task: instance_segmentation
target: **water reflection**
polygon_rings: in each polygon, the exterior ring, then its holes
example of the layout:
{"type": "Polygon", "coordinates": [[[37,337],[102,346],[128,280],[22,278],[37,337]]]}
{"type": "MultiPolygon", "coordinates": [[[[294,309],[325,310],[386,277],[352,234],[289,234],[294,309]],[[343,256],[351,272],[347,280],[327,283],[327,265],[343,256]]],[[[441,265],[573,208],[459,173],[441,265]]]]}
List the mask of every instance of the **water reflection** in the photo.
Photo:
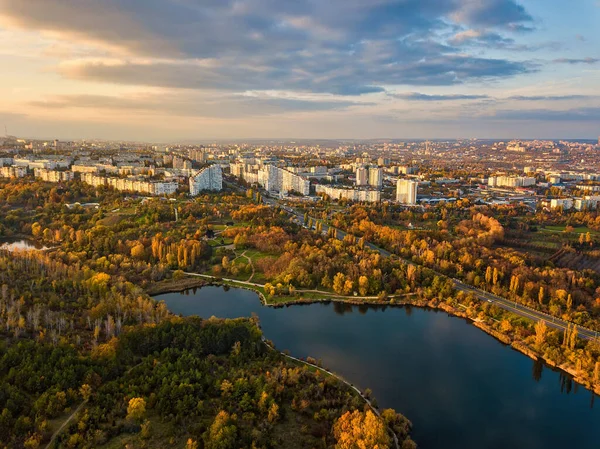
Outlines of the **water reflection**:
{"type": "Polygon", "coordinates": [[[323,303],[274,309],[263,307],[254,292],[232,288],[229,292],[217,286],[199,289],[196,294],[169,294],[160,296],[174,313],[235,318],[257,313],[264,335],[282,350],[287,349],[295,356],[322,359],[324,364],[361,388],[371,388],[381,408],[391,407],[407,415],[414,423],[413,435],[421,449],[501,449],[510,448],[547,449],[560,448],[597,449],[600,438],[600,409],[595,407],[592,393],[582,388],[577,389],[567,374],[545,366],[542,361],[534,361],[487,335],[464,320],[449,316],[445,313],[413,307],[354,306],[341,303],[323,303]]]}
{"type": "Polygon", "coordinates": [[[533,378],[538,383],[541,379],[544,366],[544,362],[540,359],[536,359],[533,363],[533,368],[532,372],[533,378]]]}
{"type": "Polygon", "coordinates": [[[31,250],[43,250],[48,248],[32,240],[25,239],[21,238],[5,238],[0,240],[0,250],[6,250],[10,252],[18,251],[31,250]]]}

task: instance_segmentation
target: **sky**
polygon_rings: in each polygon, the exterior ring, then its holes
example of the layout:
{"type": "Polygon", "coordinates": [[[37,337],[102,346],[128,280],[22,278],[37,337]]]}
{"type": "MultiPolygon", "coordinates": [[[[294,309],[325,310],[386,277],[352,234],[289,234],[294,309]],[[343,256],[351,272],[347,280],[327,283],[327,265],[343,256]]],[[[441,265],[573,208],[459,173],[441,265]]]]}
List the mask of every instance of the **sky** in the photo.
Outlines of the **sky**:
{"type": "Polygon", "coordinates": [[[87,138],[170,142],[199,139],[294,138],[369,139],[378,138],[596,138],[600,133],[600,0],[94,0],[0,0],[0,125],[5,125],[9,135],[65,140],[87,138]]]}

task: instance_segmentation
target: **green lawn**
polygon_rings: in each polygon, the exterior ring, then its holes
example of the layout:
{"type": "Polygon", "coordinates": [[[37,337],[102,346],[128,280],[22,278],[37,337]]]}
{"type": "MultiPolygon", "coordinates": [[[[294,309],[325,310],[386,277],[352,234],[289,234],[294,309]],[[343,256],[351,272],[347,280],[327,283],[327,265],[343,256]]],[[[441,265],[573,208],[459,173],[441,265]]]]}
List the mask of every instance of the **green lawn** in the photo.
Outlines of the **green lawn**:
{"type": "MultiPolygon", "coordinates": [[[[545,232],[564,232],[567,226],[564,225],[555,225],[551,226],[546,226],[540,229],[540,231],[545,232]]],[[[575,234],[584,234],[589,232],[590,234],[595,235],[600,234],[599,232],[584,226],[579,227],[574,227],[572,233],[575,234]]]]}

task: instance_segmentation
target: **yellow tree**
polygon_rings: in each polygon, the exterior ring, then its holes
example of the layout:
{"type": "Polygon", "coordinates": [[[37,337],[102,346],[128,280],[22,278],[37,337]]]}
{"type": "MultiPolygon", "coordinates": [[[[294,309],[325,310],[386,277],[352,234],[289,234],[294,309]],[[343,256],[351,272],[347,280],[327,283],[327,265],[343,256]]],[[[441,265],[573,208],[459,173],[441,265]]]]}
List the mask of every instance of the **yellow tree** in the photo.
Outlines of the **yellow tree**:
{"type": "Polygon", "coordinates": [[[542,348],[541,347],[545,341],[546,336],[547,328],[546,324],[544,320],[540,320],[534,325],[536,335],[535,336],[535,343],[538,348],[542,348]]]}
{"type": "Polygon", "coordinates": [[[390,446],[390,439],[385,426],[382,420],[369,410],[365,413],[356,410],[352,412],[347,412],[343,415],[334,423],[333,432],[337,442],[335,449],[388,449],[390,446]]]}
{"type": "Polygon", "coordinates": [[[368,292],[369,282],[368,278],[365,276],[360,276],[359,279],[358,284],[359,294],[362,296],[366,296],[368,292]]]}
{"type": "Polygon", "coordinates": [[[346,278],[344,274],[339,272],[334,276],[333,283],[333,290],[338,294],[343,294],[346,278]]]}
{"type": "Polygon", "coordinates": [[[144,245],[140,243],[131,248],[131,256],[134,258],[139,259],[143,259],[145,255],[145,250],[144,245]]]}
{"type": "Polygon", "coordinates": [[[146,410],[146,401],[142,398],[137,397],[131,399],[128,404],[127,413],[127,419],[135,421],[141,420],[145,414],[146,410]]]}

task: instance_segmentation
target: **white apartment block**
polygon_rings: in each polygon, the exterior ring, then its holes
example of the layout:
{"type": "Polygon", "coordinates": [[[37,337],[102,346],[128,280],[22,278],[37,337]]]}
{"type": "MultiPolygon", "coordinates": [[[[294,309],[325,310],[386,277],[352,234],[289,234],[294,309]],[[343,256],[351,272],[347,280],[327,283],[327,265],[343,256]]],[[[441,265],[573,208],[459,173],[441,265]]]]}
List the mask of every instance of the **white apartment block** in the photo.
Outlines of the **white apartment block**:
{"type": "Polygon", "coordinates": [[[65,171],[49,170],[41,168],[34,168],[34,176],[44,181],[56,183],[61,182],[66,182],[74,179],[74,173],[71,171],[65,171]]]}
{"type": "Polygon", "coordinates": [[[280,192],[287,192],[292,191],[297,192],[303,195],[309,195],[310,191],[310,181],[303,177],[286,170],[281,170],[281,185],[280,192]]]}
{"type": "Polygon", "coordinates": [[[304,195],[309,195],[310,191],[310,181],[306,178],[285,169],[280,168],[273,165],[266,165],[258,171],[258,184],[268,191],[272,191],[282,193],[286,193],[290,191],[294,191],[304,195]]]}
{"type": "Polygon", "coordinates": [[[356,169],[356,185],[359,186],[364,186],[369,185],[369,171],[367,168],[361,167],[356,169]]]}
{"type": "Polygon", "coordinates": [[[57,162],[45,159],[33,160],[22,158],[14,158],[13,164],[18,166],[27,167],[30,169],[40,168],[49,169],[53,169],[57,167],[57,162]]]}
{"type": "Polygon", "coordinates": [[[175,193],[178,187],[178,183],[170,181],[159,182],[155,181],[148,181],[136,179],[107,177],[97,175],[90,173],[81,173],[81,181],[96,187],[105,186],[109,186],[120,191],[128,191],[153,195],[167,195],[175,193]]]}
{"type": "Polygon", "coordinates": [[[12,165],[14,166],[2,167],[0,169],[0,176],[4,178],[21,178],[27,176],[27,167],[20,166],[16,166],[12,165]]]}
{"type": "Polygon", "coordinates": [[[381,188],[383,184],[383,169],[381,168],[376,167],[372,167],[370,168],[369,169],[369,186],[377,188],[381,188]]]}
{"type": "Polygon", "coordinates": [[[202,191],[206,190],[215,191],[221,191],[223,179],[222,174],[222,168],[218,163],[205,168],[196,173],[195,175],[190,177],[189,184],[190,194],[193,196],[197,195],[202,191]]]}
{"type": "Polygon", "coordinates": [[[522,177],[500,176],[491,176],[488,180],[488,186],[493,187],[521,187],[532,186],[536,184],[536,178],[532,177],[522,177]]]}
{"type": "Polygon", "coordinates": [[[402,179],[398,179],[396,189],[396,201],[405,204],[413,205],[417,203],[417,198],[418,182],[409,180],[402,179]]]}
{"type": "Polygon", "coordinates": [[[342,199],[352,201],[373,202],[377,202],[381,201],[381,192],[378,190],[369,190],[345,188],[322,185],[316,185],[316,193],[323,193],[329,196],[333,199],[342,199]]]}
{"type": "Polygon", "coordinates": [[[577,189],[581,190],[592,191],[596,192],[600,191],[600,185],[590,185],[582,184],[580,185],[576,185],[577,189]]]}
{"type": "Polygon", "coordinates": [[[566,198],[564,199],[552,199],[550,203],[550,207],[553,209],[560,208],[567,210],[573,208],[574,204],[574,200],[570,198],[566,198]]]}
{"type": "Polygon", "coordinates": [[[98,166],[94,165],[73,164],[70,170],[74,173],[96,173],[99,171],[98,166]]]}

